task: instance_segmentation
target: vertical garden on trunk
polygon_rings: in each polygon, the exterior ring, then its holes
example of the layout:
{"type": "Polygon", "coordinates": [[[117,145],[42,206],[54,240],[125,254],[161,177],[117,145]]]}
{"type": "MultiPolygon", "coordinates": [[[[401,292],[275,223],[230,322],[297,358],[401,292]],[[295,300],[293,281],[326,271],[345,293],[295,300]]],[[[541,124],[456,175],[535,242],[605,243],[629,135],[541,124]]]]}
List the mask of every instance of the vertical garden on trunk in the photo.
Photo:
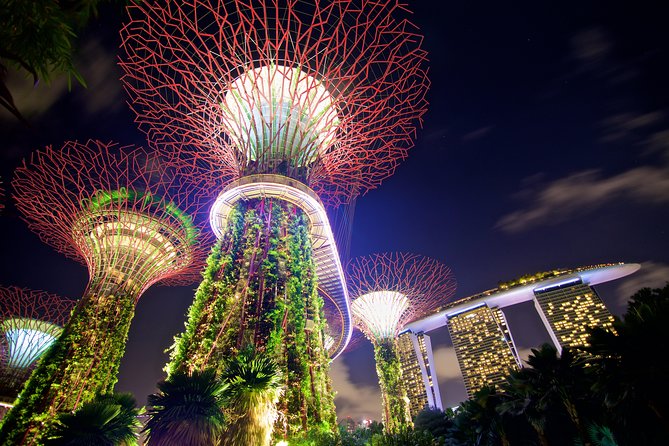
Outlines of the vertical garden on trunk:
{"type": "Polygon", "coordinates": [[[224,235],[213,248],[194,301],[189,311],[186,330],[176,338],[167,369],[168,373],[223,367],[226,359],[250,347],[265,354],[276,362],[284,377],[284,393],[278,404],[280,416],[275,429],[276,438],[301,436],[314,429],[332,431],[336,425],[333,399],[329,391],[328,356],[323,344],[324,328],[323,302],[317,291],[308,220],[299,208],[282,200],[264,198],[238,202],[230,215],[224,235]]]}
{"type": "Polygon", "coordinates": [[[384,411],[383,416],[384,426],[387,432],[399,432],[403,427],[412,426],[410,411],[409,402],[402,378],[402,370],[395,339],[388,339],[377,343],[374,347],[374,355],[376,364],[376,368],[382,395],[384,411]]]}
{"type": "Polygon", "coordinates": [[[63,333],[43,357],[22,391],[22,402],[9,412],[2,424],[9,434],[2,444],[20,444],[24,438],[41,438],[59,412],[67,411],[83,402],[90,401],[99,393],[111,393],[117,380],[118,368],[124,352],[129,328],[134,314],[135,296],[123,290],[115,290],[111,294],[94,292],[88,293],[76,308],[63,333]]]}

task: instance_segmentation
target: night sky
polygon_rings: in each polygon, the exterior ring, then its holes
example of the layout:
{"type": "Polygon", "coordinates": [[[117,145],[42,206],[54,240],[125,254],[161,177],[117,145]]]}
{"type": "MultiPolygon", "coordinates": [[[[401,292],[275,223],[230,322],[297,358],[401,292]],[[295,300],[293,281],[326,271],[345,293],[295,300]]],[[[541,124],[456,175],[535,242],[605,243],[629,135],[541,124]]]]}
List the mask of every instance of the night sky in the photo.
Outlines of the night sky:
{"type": "MultiPolygon", "coordinates": [[[[437,258],[451,267],[458,281],[457,298],[495,287],[499,281],[549,269],[619,261],[642,263],[641,272],[597,289],[614,314],[623,313],[627,297],[641,286],[662,286],[669,277],[669,236],[667,231],[669,192],[669,9],[656,1],[618,2],[558,1],[411,1],[412,19],[423,32],[430,60],[430,107],[409,158],[380,187],[357,200],[351,243],[351,256],[383,251],[409,251],[437,258]]],[[[12,74],[9,83],[31,126],[26,127],[1,110],[0,174],[6,187],[16,166],[30,152],[49,144],[60,145],[64,140],[96,138],[146,146],[144,134],[137,131],[118,80],[120,73],[115,64],[122,10],[118,7],[102,9],[101,18],[81,34],[78,65],[88,83],[88,90],[76,85],[69,94],[65,80],[33,89],[30,81],[12,74]]],[[[185,312],[193,296],[195,285],[182,288],[153,287],[139,301],[117,389],[134,393],[142,404],[162,375],[167,356],[163,352],[183,326],[185,312]]],[[[0,284],[29,287],[79,297],[88,281],[85,268],[57,253],[29,231],[6,196],[6,208],[0,216],[0,284]]],[[[339,415],[380,419],[380,399],[370,345],[366,341],[333,362],[332,371],[339,415]]],[[[443,403],[451,407],[466,397],[446,328],[432,332],[443,403]]],[[[508,310],[507,317],[522,354],[549,339],[530,303],[508,310]]]]}

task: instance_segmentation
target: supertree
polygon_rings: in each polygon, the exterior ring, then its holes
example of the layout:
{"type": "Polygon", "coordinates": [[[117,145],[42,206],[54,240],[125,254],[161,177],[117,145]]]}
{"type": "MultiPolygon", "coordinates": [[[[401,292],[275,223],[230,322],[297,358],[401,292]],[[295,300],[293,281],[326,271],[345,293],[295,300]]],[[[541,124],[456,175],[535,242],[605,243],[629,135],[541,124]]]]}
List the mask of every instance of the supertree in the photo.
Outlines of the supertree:
{"type": "Polygon", "coordinates": [[[340,329],[329,352],[332,358],[341,352],[350,338],[352,326],[344,274],[323,205],[339,205],[380,184],[406,155],[426,107],[426,55],[415,27],[403,17],[403,6],[392,0],[368,1],[225,0],[221,1],[194,0],[186,2],[142,2],[129,5],[129,20],[122,30],[122,78],[140,127],[156,149],[171,156],[174,161],[221,192],[211,212],[211,224],[219,238],[190,312],[186,332],[176,341],[168,371],[219,366],[221,359],[250,345],[273,356],[284,372],[286,391],[279,405],[285,421],[278,434],[287,437],[319,424],[335,427],[334,410],[327,375],[328,360],[324,345],[323,297],[337,309],[340,329]]]}
{"type": "Polygon", "coordinates": [[[38,358],[50,347],[60,334],[76,302],[75,300],[42,291],[32,290],[12,286],[0,288],[0,400],[5,403],[12,403],[15,399],[34,367],[38,358]]]}
{"type": "Polygon", "coordinates": [[[6,417],[0,430],[0,444],[34,444],[47,433],[57,412],[71,411],[97,394],[112,392],[137,300],[153,283],[184,284],[195,282],[207,252],[198,244],[199,232],[188,212],[196,212],[199,206],[186,183],[177,182],[173,171],[157,156],[140,148],[126,147],[91,140],[84,144],[68,141],[60,150],[49,147],[34,154],[16,170],[13,187],[17,207],[30,227],[42,240],[67,256],[85,264],[89,272],[89,283],[62,334],[44,356],[26,384],[16,405],[6,417]]]}
{"type": "Polygon", "coordinates": [[[383,417],[384,427],[387,432],[396,432],[402,427],[411,424],[408,399],[402,380],[402,375],[396,340],[406,324],[427,314],[442,305],[455,294],[456,282],[449,268],[434,259],[414,254],[404,253],[383,253],[356,258],[348,266],[348,276],[355,324],[374,345],[374,353],[383,402],[383,417]]]}

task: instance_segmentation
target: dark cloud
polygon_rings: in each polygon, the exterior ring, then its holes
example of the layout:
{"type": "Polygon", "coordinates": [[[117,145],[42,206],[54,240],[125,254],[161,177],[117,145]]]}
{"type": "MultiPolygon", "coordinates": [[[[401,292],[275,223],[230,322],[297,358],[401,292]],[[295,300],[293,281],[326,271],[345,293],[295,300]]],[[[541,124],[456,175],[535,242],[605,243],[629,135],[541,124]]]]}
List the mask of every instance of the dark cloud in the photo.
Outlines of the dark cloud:
{"type": "Polygon", "coordinates": [[[442,399],[443,408],[453,407],[459,405],[467,396],[462,376],[457,360],[455,349],[451,346],[446,346],[442,347],[436,347],[433,351],[436,373],[438,377],[439,387],[442,399]]]}
{"type": "Polygon", "coordinates": [[[583,170],[547,183],[541,183],[542,176],[535,176],[525,181],[525,187],[514,195],[528,204],[522,209],[511,212],[499,219],[495,227],[509,233],[518,232],[534,227],[547,224],[554,225],[568,220],[579,214],[596,210],[616,200],[629,200],[647,204],[663,204],[669,202],[669,129],[660,127],[666,121],[666,113],[659,111],[639,114],[627,113],[613,115],[605,119],[601,124],[603,135],[601,142],[625,144],[638,149],[643,156],[658,153],[664,154],[664,163],[635,167],[614,175],[605,176],[601,169],[583,170]]]}
{"type": "Polygon", "coordinates": [[[666,114],[661,111],[654,111],[652,112],[639,114],[629,113],[621,113],[605,118],[600,124],[603,134],[599,141],[607,143],[622,142],[638,142],[640,133],[646,131],[648,127],[651,127],[660,123],[666,118],[666,114]]]}
{"type": "Polygon", "coordinates": [[[669,168],[638,167],[610,177],[603,176],[599,170],[589,170],[576,173],[548,184],[533,194],[532,202],[524,209],[512,212],[504,216],[497,222],[496,227],[506,232],[519,232],[540,225],[561,223],[580,213],[593,211],[615,200],[628,199],[646,203],[661,204],[669,202],[669,168]]]}
{"type": "Polygon", "coordinates": [[[481,139],[485,137],[490,133],[494,126],[485,126],[473,131],[466,134],[462,137],[462,142],[472,142],[481,139]]]}
{"type": "Polygon", "coordinates": [[[669,265],[660,262],[646,261],[641,263],[641,270],[623,280],[617,289],[617,301],[622,307],[626,307],[630,297],[640,289],[645,287],[656,288],[663,287],[669,279],[669,265]]]}
{"type": "Polygon", "coordinates": [[[615,53],[614,42],[612,38],[606,30],[602,27],[590,27],[579,32],[572,36],[571,41],[571,52],[573,57],[578,63],[579,67],[575,75],[586,74],[602,79],[612,85],[620,84],[631,80],[637,76],[637,71],[635,67],[629,64],[625,64],[618,60],[615,53]]]}
{"type": "MultiPolygon", "coordinates": [[[[355,420],[368,419],[381,420],[381,394],[378,386],[372,386],[361,383],[352,383],[349,368],[341,358],[332,362],[329,373],[332,380],[333,387],[336,392],[336,396],[335,403],[339,420],[344,419],[349,416],[355,420]]],[[[377,380],[369,380],[374,382],[377,380]]]]}

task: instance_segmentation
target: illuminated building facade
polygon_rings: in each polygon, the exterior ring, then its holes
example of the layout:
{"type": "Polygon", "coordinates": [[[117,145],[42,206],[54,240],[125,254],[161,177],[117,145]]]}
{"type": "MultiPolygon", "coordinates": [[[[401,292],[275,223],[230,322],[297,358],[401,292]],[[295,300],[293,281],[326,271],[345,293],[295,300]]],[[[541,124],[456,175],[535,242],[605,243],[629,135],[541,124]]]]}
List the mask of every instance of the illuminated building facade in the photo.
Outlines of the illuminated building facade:
{"type": "Polygon", "coordinates": [[[524,276],[518,279],[500,284],[498,288],[453,301],[430,315],[406,325],[405,329],[417,333],[424,333],[446,325],[450,333],[469,396],[482,386],[499,383],[507,369],[521,366],[515,343],[502,309],[532,300],[558,352],[563,346],[576,347],[587,345],[587,328],[592,327],[610,328],[613,319],[592,286],[632,274],[640,268],[639,264],[616,263],[582,267],[573,269],[560,269],[524,276]]]}
{"type": "Polygon", "coordinates": [[[410,405],[411,418],[414,419],[419,412],[427,407],[436,408],[443,410],[432,350],[431,341],[429,335],[406,332],[397,337],[398,352],[402,369],[402,375],[410,405]]]}
{"type": "Polygon", "coordinates": [[[448,317],[448,328],[455,350],[468,394],[470,397],[484,386],[495,386],[501,384],[510,369],[517,369],[520,364],[507,328],[503,313],[497,308],[492,309],[485,304],[448,317]]]}
{"type": "Polygon", "coordinates": [[[559,351],[566,346],[570,348],[588,346],[588,330],[597,327],[612,330],[614,318],[605,306],[601,299],[593,288],[583,283],[580,277],[555,284],[551,284],[544,287],[534,289],[534,304],[554,344],[559,351]]]}

